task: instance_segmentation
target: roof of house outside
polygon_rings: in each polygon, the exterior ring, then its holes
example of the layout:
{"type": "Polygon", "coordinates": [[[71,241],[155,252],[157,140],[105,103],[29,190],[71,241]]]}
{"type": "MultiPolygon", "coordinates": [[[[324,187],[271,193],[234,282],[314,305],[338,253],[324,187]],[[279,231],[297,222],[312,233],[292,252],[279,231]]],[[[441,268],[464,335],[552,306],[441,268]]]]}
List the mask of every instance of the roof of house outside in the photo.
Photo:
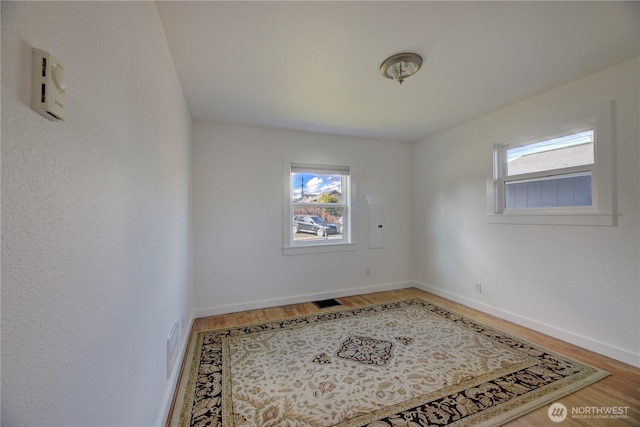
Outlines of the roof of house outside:
{"type": "Polygon", "coordinates": [[[334,196],[337,200],[338,204],[342,202],[342,193],[336,190],[332,190],[326,193],[316,194],[305,194],[301,199],[296,201],[298,203],[317,203],[320,197],[325,194],[330,196],[334,196]]]}
{"type": "Polygon", "coordinates": [[[594,147],[593,142],[569,147],[553,150],[525,155],[508,162],[508,175],[511,176],[527,173],[544,171],[594,163],[594,147]]]}

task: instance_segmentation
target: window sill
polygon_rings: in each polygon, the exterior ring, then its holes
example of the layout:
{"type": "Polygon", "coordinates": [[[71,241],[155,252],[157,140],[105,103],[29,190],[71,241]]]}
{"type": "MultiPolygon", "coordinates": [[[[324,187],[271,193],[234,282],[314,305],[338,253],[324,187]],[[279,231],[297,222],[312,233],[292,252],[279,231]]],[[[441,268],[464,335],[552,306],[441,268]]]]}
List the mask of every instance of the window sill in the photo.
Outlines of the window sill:
{"type": "Polygon", "coordinates": [[[356,251],[356,243],[350,242],[352,243],[335,243],[293,246],[285,246],[283,249],[283,255],[297,255],[308,254],[327,253],[351,251],[356,251]]]}
{"type": "Polygon", "coordinates": [[[617,215],[610,213],[558,213],[546,212],[542,213],[516,212],[510,212],[499,214],[487,214],[487,221],[491,224],[515,224],[538,225],[559,225],[582,226],[616,226],[617,215]]]}

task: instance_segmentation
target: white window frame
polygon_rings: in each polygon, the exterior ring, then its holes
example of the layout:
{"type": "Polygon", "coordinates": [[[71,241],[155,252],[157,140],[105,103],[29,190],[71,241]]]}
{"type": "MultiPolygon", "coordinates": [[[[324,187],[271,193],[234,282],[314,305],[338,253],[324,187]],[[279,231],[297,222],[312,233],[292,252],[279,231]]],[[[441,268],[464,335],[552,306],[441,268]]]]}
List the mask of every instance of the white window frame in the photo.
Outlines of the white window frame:
{"type": "Polygon", "coordinates": [[[616,225],[614,166],[614,136],[613,127],[614,101],[599,105],[534,124],[530,126],[494,137],[493,164],[493,181],[488,187],[487,201],[491,208],[488,217],[489,223],[504,224],[578,225],[609,226],[616,225]],[[594,164],[512,176],[507,176],[506,150],[509,149],[585,130],[594,129],[594,140],[595,160],[594,164]],[[590,171],[592,186],[592,206],[542,208],[506,209],[504,189],[505,183],[509,182],[565,175],[590,171]]]}
{"type": "MultiPolygon", "coordinates": [[[[283,251],[283,255],[293,255],[348,251],[355,250],[355,243],[351,240],[352,232],[351,209],[353,197],[353,192],[351,180],[352,172],[350,166],[328,165],[297,162],[292,162],[285,158],[283,162],[283,251]],[[306,171],[310,173],[337,174],[343,175],[341,190],[343,203],[327,205],[327,207],[341,207],[343,211],[343,228],[342,239],[312,240],[294,241],[293,226],[294,208],[299,205],[293,204],[291,173],[296,171],[306,171]]],[[[317,207],[326,207],[321,204],[317,207]]]]}

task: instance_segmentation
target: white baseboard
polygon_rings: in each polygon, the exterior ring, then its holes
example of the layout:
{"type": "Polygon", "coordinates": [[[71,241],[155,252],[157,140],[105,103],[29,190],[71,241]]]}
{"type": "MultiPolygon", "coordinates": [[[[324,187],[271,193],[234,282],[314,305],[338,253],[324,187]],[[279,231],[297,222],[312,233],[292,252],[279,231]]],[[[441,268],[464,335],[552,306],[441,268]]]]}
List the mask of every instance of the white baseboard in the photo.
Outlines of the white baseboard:
{"type": "Polygon", "coordinates": [[[415,282],[402,282],[398,283],[384,284],[365,287],[344,289],[339,291],[333,291],[299,295],[290,297],[268,299],[250,302],[218,306],[200,309],[195,310],[195,317],[197,318],[229,313],[293,304],[356,295],[393,290],[402,289],[416,286],[415,282]]]}
{"type": "Polygon", "coordinates": [[[179,380],[180,371],[187,348],[193,325],[195,318],[193,310],[192,312],[187,327],[181,332],[180,343],[177,357],[172,368],[171,374],[167,382],[167,387],[158,418],[156,422],[156,427],[165,427],[173,399],[173,396],[179,380]]]}
{"type": "Polygon", "coordinates": [[[567,342],[631,365],[636,367],[640,367],[640,354],[636,354],[628,350],[617,347],[549,324],[514,313],[441,289],[433,287],[424,283],[416,282],[414,286],[423,290],[464,305],[534,330],[567,342]]]}
{"type": "Polygon", "coordinates": [[[299,295],[294,297],[276,298],[245,303],[226,305],[194,310],[191,314],[189,321],[180,345],[179,354],[175,362],[172,373],[168,381],[168,386],[165,394],[160,412],[156,423],[156,427],[162,427],[166,425],[175,390],[178,384],[180,371],[187,349],[190,333],[196,318],[228,313],[251,310],[305,302],[378,292],[407,288],[416,286],[415,282],[403,282],[399,283],[386,284],[359,288],[352,288],[338,291],[299,295]]]}

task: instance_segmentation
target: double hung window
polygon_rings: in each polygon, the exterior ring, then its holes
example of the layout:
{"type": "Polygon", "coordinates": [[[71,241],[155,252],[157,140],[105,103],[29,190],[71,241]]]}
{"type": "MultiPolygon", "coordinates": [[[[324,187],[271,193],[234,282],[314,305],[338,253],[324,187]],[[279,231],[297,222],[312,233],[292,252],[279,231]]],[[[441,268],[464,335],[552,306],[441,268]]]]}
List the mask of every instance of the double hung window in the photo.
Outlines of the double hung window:
{"type": "Polygon", "coordinates": [[[490,222],[545,224],[583,225],[612,225],[615,220],[613,204],[611,106],[607,104],[539,124],[517,135],[513,135],[494,146],[494,174],[493,197],[494,211],[490,222]]]}
{"type": "Polygon", "coordinates": [[[500,175],[498,179],[500,187],[502,210],[517,209],[592,207],[593,203],[592,177],[595,164],[594,126],[588,125],[586,129],[522,144],[501,146],[498,150],[500,175]]]}
{"type": "Polygon", "coordinates": [[[339,245],[350,243],[350,171],[348,166],[335,166],[289,163],[287,197],[288,201],[286,218],[288,230],[285,230],[285,248],[324,247],[321,251],[332,250],[339,245]]]}

